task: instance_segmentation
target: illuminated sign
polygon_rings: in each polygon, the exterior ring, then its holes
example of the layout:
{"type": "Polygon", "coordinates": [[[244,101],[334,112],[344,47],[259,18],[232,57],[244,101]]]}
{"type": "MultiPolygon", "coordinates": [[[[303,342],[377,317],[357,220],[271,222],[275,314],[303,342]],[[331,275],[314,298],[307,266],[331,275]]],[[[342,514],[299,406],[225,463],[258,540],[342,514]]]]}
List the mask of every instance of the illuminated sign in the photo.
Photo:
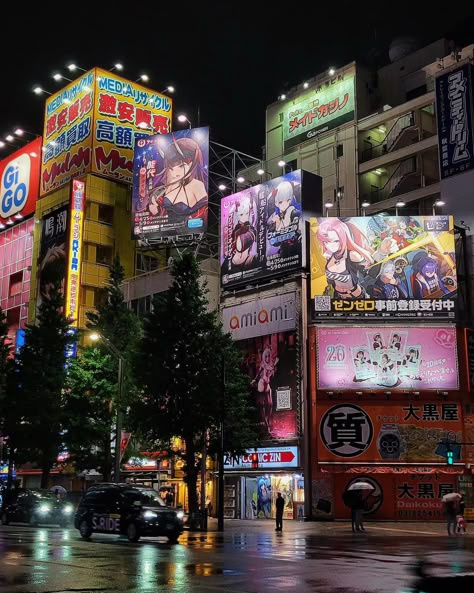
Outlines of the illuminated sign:
{"type": "Polygon", "coordinates": [[[0,162],[0,224],[13,224],[34,212],[36,201],[38,197],[41,150],[41,138],[38,138],[15,152],[0,162]]]}
{"type": "Polygon", "coordinates": [[[82,255],[82,243],[83,223],[85,203],[85,183],[75,178],[72,182],[72,193],[70,213],[69,247],[67,275],[66,306],[66,317],[72,320],[71,327],[78,327],[79,294],[80,290],[80,278],[82,255]]]}
{"type": "MultiPolygon", "coordinates": [[[[262,470],[276,468],[284,469],[285,468],[294,468],[298,467],[299,463],[298,447],[279,447],[257,448],[258,468],[262,470]]],[[[252,468],[252,456],[255,451],[249,450],[243,455],[235,457],[227,453],[224,457],[224,469],[235,469],[252,468]]]]}
{"type": "Polygon", "coordinates": [[[453,219],[449,216],[385,216],[377,215],[372,217],[334,218],[310,218],[311,293],[313,318],[368,318],[372,317],[389,318],[441,318],[454,319],[457,288],[453,219]]]}
{"type": "Polygon", "coordinates": [[[317,329],[317,389],[351,390],[378,389],[403,390],[409,389],[426,390],[459,390],[457,354],[456,330],[453,326],[435,327],[404,327],[399,325],[378,327],[337,327],[317,329]]]}
{"type": "Polygon", "coordinates": [[[308,140],[354,119],[355,107],[355,77],[351,74],[328,80],[317,87],[313,86],[297,99],[288,101],[285,106],[283,114],[283,133],[285,150],[308,140]]]}

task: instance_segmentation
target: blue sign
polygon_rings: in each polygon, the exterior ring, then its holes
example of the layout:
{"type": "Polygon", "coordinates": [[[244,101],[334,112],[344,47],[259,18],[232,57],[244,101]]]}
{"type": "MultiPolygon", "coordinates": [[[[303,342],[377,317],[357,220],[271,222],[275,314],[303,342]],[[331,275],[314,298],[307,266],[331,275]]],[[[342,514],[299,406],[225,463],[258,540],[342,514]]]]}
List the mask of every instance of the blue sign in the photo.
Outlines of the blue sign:
{"type": "Polygon", "coordinates": [[[20,329],[16,331],[15,350],[15,354],[18,354],[21,348],[24,346],[25,342],[25,331],[24,329],[20,329]]]}
{"type": "Polygon", "coordinates": [[[441,180],[474,168],[473,119],[473,93],[472,89],[473,69],[472,64],[466,64],[455,70],[443,74],[436,79],[436,105],[440,168],[441,180]]]}

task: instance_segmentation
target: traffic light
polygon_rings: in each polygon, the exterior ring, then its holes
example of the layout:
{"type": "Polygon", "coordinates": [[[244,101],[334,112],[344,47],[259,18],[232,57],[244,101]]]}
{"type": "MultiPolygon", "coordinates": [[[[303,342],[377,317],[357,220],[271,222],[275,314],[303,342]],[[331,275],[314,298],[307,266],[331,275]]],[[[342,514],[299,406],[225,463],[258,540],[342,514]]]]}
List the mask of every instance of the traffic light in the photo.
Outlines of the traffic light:
{"type": "Polygon", "coordinates": [[[258,469],[259,466],[258,461],[258,454],[259,453],[255,452],[251,454],[251,463],[252,469],[258,469]]]}
{"type": "Polygon", "coordinates": [[[447,465],[453,465],[454,463],[454,452],[451,448],[450,445],[447,445],[446,453],[447,465]]]}

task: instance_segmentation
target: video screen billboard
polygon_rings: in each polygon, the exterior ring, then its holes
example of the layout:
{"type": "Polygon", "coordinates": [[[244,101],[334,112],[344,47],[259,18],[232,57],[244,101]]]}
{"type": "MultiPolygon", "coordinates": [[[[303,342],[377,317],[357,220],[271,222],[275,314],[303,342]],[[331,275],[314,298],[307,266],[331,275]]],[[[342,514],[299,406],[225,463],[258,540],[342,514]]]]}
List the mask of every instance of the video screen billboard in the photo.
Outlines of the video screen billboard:
{"type": "Polygon", "coordinates": [[[208,208],[209,140],[209,128],[199,128],[179,131],[169,134],[162,134],[139,139],[136,144],[134,156],[132,205],[133,227],[133,238],[150,238],[159,239],[200,234],[207,230],[208,208]]]}
{"type": "Polygon", "coordinates": [[[302,172],[298,170],[262,184],[251,187],[241,192],[223,198],[221,202],[221,276],[222,284],[225,288],[274,275],[293,272],[305,265],[305,240],[302,201],[302,172]]]}
{"type": "Polygon", "coordinates": [[[456,329],[450,326],[438,327],[378,327],[317,328],[317,389],[351,390],[376,389],[404,390],[408,389],[427,390],[459,390],[457,354],[456,329]]]}
{"type": "Polygon", "coordinates": [[[329,318],[454,318],[457,286],[453,219],[449,216],[385,216],[377,215],[372,217],[334,218],[312,218],[310,224],[311,284],[312,317],[316,319],[329,318]]]}

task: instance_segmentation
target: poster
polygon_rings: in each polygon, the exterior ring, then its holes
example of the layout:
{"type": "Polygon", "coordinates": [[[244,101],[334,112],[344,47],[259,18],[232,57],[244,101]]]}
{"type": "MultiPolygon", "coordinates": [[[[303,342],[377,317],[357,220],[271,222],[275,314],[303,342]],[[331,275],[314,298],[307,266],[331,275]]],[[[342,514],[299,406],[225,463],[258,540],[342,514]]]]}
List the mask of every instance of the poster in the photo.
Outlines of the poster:
{"type": "MultiPolygon", "coordinates": [[[[462,407],[458,402],[444,401],[420,401],[408,396],[406,402],[388,402],[384,404],[358,405],[350,403],[337,403],[322,402],[317,405],[317,415],[319,428],[318,449],[318,461],[343,461],[399,463],[446,463],[446,440],[453,443],[463,441],[462,407]]],[[[451,444],[456,462],[462,460],[463,456],[462,446],[451,444]]]]}
{"type": "Polygon", "coordinates": [[[357,327],[317,329],[317,385],[319,389],[353,390],[378,389],[403,390],[407,389],[430,390],[459,390],[459,379],[456,340],[456,330],[453,326],[433,327],[420,327],[392,326],[387,325],[382,327],[367,326],[357,327]]]}
{"type": "Polygon", "coordinates": [[[376,215],[372,217],[335,218],[311,218],[310,225],[311,292],[313,318],[438,318],[454,319],[457,285],[453,219],[449,216],[388,216],[376,215]]]}
{"type": "Polygon", "coordinates": [[[298,401],[297,390],[298,380],[296,331],[287,331],[241,340],[236,342],[242,353],[242,371],[249,376],[251,383],[251,388],[259,420],[259,426],[263,438],[277,440],[294,438],[298,436],[297,423],[297,411],[298,401]]]}
{"type": "Polygon", "coordinates": [[[304,224],[302,206],[302,176],[299,170],[265,183],[257,185],[222,199],[221,204],[221,245],[220,256],[222,285],[227,288],[237,284],[254,282],[262,278],[277,274],[290,273],[299,269],[305,264],[304,224]]]}
{"type": "Polygon", "coordinates": [[[208,210],[209,138],[209,128],[198,128],[179,131],[170,134],[156,135],[138,140],[135,148],[133,174],[132,212],[133,222],[133,238],[142,238],[165,239],[179,236],[188,237],[205,232],[207,228],[208,210]]]}
{"type": "Polygon", "coordinates": [[[443,520],[445,517],[445,509],[442,501],[442,497],[447,494],[458,491],[456,484],[457,475],[453,475],[438,473],[431,474],[411,474],[395,477],[395,519],[404,520],[443,520]]]}

